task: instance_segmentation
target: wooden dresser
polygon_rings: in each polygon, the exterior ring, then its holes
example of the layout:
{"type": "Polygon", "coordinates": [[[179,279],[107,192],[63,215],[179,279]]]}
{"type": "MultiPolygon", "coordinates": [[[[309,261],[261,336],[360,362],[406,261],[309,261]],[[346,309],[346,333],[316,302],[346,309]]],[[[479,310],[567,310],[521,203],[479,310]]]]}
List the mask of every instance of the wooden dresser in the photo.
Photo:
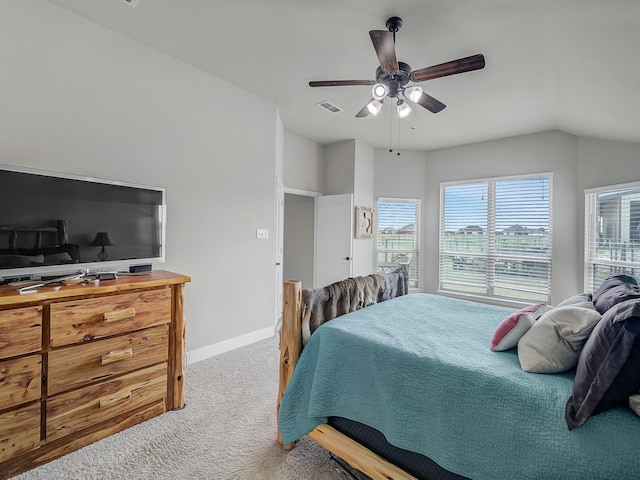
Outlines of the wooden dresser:
{"type": "Polygon", "coordinates": [[[69,453],[86,445],[170,410],[184,407],[184,362],[185,348],[184,287],[191,278],[164,271],[154,271],[147,275],[121,277],[94,285],[75,285],[40,289],[33,293],[19,294],[14,287],[0,286],[0,479],[5,479],[69,453]]]}

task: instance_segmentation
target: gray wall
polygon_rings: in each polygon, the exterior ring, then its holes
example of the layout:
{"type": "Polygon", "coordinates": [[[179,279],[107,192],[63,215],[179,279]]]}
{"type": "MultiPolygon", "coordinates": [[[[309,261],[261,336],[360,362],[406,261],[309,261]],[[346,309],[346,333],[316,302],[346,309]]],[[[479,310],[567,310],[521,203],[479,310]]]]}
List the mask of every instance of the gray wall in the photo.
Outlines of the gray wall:
{"type": "Polygon", "coordinates": [[[582,240],[582,232],[578,231],[579,198],[578,193],[578,137],[555,131],[540,133],[427,152],[426,157],[426,195],[423,211],[423,244],[428,246],[425,250],[425,263],[423,274],[425,291],[436,291],[438,284],[438,250],[440,182],[547,172],[553,172],[553,192],[552,223],[553,236],[552,255],[552,304],[582,290],[582,280],[579,274],[580,255],[577,247],[582,240]]]}
{"type": "MultiPolygon", "coordinates": [[[[388,149],[375,149],[374,156],[374,186],[373,191],[375,203],[379,197],[421,199],[421,213],[426,209],[425,201],[427,188],[426,159],[426,152],[404,151],[398,156],[396,151],[390,153],[388,149]]],[[[427,250],[438,248],[438,243],[433,244],[431,239],[425,242],[425,232],[424,225],[421,225],[421,237],[420,271],[424,272],[425,259],[427,250]]],[[[424,275],[420,275],[422,284],[418,287],[424,289],[424,275]]],[[[423,223],[422,217],[419,222],[423,223]]]]}
{"type": "Polygon", "coordinates": [[[584,189],[640,180],[640,145],[636,144],[580,137],[557,131],[550,131],[426,152],[402,152],[401,156],[390,155],[386,149],[375,149],[374,196],[379,197],[422,198],[422,286],[425,291],[436,292],[438,284],[438,253],[440,182],[546,172],[553,172],[553,195],[552,226],[553,230],[552,303],[556,303],[573,294],[583,290],[584,212],[584,189]]]}
{"type": "Polygon", "coordinates": [[[284,137],[284,188],[298,193],[285,195],[284,222],[284,247],[283,272],[285,280],[301,280],[303,288],[313,288],[314,268],[314,238],[315,204],[313,194],[319,195],[324,192],[325,170],[325,147],[313,141],[285,132],[284,137]]]}
{"type": "Polygon", "coordinates": [[[285,132],[284,137],[284,187],[312,192],[324,193],[324,173],[325,147],[313,141],[285,132]]]}
{"type": "MultiPolygon", "coordinates": [[[[374,161],[374,149],[369,145],[359,141],[355,141],[354,181],[353,187],[354,199],[354,207],[360,206],[375,209],[376,207],[373,195],[374,171],[373,165],[374,161]]],[[[375,272],[377,268],[375,260],[375,249],[374,245],[375,239],[357,239],[354,235],[352,248],[353,258],[353,272],[354,276],[365,276],[375,272]]],[[[375,220],[376,216],[374,214],[374,229],[375,227],[375,220]]]]}
{"type": "MultiPolygon", "coordinates": [[[[0,6],[0,159],[2,163],[166,187],[168,198],[167,269],[192,276],[193,282],[187,287],[187,349],[194,349],[274,326],[274,239],[256,240],[255,228],[274,228],[275,176],[283,177],[285,187],[329,193],[355,186],[355,161],[361,151],[353,140],[327,147],[284,133],[276,105],[42,0],[3,2],[0,6]],[[321,171],[323,159],[347,158],[346,165],[335,161],[328,171],[321,171]]],[[[581,138],[559,132],[547,132],[423,153],[402,152],[400,158],[381,149],[374,152],[373,196],[423,198],[423,276],[426,290],[433,291],[437,281],[437,232],[440,181],[550,171],[554,172],[554,253],[553,302],[582,289],[583,188],[639,180],[640,145],[581,138]]]]}
{"type": "Polygon", "coordinates": [[[275,178],[282,163],[282,128],[275,105],[47,2],[34,0],[0,3],[0,162],[9,164],[166,187],[168,192],[167,263],[161,267],[193,277],[186,291],[187,349],[194,349],[274,326],[275,301],[274,252],[273,234],[266,240],[256,240],[256,228],[274,228],[275,178]]]}
{"type": "Polygon", "coordinates": [[[314,246],[314,218],[315,206],[313,197],[297,195],[285,194],[284,224],[284,250],[283,271],[285,280],[300,280],[303,288],[313,288],[314,246]]]}

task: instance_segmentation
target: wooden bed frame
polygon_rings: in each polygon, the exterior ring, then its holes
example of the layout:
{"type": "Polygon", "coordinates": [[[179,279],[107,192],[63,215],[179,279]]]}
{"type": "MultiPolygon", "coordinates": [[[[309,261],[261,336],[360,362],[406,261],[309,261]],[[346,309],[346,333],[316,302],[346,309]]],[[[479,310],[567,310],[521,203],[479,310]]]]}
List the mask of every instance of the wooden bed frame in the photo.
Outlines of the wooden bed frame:
{"type": "Polygon", "coordinates": [[[32,226],[0,225],[0,233],[5,232],[9,233],[7,249],[18,250],[18,238],[20,233],[35,233],[35,237],[33,249],[38,249],[42,248],[42,238],[44,233],[50,233],[55,235],[55,240],[54,244],[59,245],[68,243],[68,225],[66,220],[56,220],[56,227],[32,226]]]}
{"type": "MultiPolygon", "coordinates": [[[[307,434],[309,438],[345,461],[352,467],[364,473],[374,480],[417,480],[416,478],[327,424],[321,424],[307,434]]],[[[284,286],[284,306],[280,342],[279,387],[277,402],[277,415],[279,412],[282,397],[292,376],[302,349],[302,289],[300,281],[285,281],[284,286]]],[[[294,447],[293,443],[284,445],[279,428],[277,434],[279,444],[283,446],[285,450],[290,450],[294,447]]]]}

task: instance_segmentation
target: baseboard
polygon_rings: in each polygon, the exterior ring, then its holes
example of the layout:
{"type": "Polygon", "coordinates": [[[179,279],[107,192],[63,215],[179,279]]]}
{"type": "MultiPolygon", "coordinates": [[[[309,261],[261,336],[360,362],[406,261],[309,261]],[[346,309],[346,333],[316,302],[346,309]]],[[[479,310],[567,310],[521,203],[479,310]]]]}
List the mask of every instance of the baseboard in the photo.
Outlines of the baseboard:
{"type": "Polygon", "coordinates": [[[186,355],[186,359],[187,365],[201,361],[221,354],[274,336],[275,332],[274,327],[272,326],[229,339],[204,347],[188,351],[186,355]]]}

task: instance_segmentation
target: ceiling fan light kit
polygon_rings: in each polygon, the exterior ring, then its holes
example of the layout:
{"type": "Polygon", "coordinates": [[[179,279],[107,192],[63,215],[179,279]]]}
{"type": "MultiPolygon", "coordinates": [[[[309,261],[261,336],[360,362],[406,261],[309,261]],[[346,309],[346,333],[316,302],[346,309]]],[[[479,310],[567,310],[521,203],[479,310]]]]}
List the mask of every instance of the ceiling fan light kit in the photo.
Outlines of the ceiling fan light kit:
{"type": "Polygon", "coordinates": [[[397,111],[398,115],[400,118],[404,118],[410,114],[412,110],[408,104],[403,100],[399,99],[397,103],[397,111]]]}
{"type": "Polygon", "coordinates": [[[389,91],[388,87],[384,84],[380,83],[377,83],[373,86],[372,91],[373,99],[380,100],[384,98],[388,95],[389,91]]]}
{"type": "Polygon", "coordinates": [[[370,113],[375,116],[381,111],[383,100],[374,99],[369,102],[366,106],[369,112],[370,113]]]}
{"type": "Polygon", "coordinates": [[[406,117],[412,110],[400,95],[412,102],[436,114],[444,109],[446,105],[423,91],[421,87],[412,85],[406,86],[410,82],[418,82],[481,69],[485,66],[484,56],[479,54],[412,71],[410,65],[397,61],[395,49],[395,35],[402,26],[402,19],[398,17],[390,17],[386,23],[388,31],[378,30],[373,30],[369,32],[380,65],[376,70],[375,80],[347,80],[313,81],[309,82],[310,87],[344,86],[352,86],[365,85],[372,86],[372,97],[356,115],[357,118],[378,114],[382,107],[382,103],[385,97],[397,98],[397,112],[400,118],[406,117]]]}
{"type": "Polygon", "coordinates": [[[412,102],[417,103],[419,102],[422,96],[423,92],[422,88],[418,86],[413,86],[405,89],[406,90],[402,93],[412,101],[412,102]]]}

